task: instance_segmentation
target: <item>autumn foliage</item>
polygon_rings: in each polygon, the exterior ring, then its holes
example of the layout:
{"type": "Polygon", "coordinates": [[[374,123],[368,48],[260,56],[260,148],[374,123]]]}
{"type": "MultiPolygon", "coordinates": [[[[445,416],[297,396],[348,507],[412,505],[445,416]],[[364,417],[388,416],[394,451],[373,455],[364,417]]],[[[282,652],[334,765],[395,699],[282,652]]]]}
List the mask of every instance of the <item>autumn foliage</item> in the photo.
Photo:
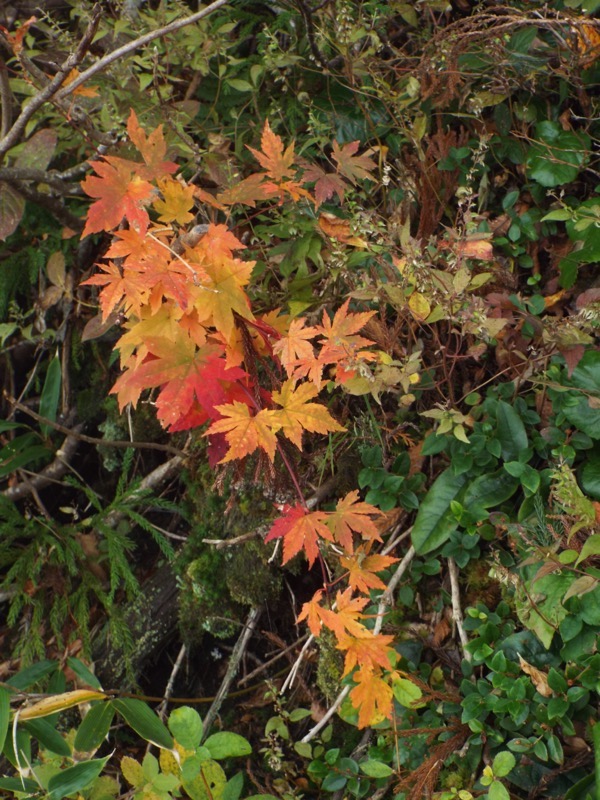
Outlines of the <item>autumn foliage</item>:
{"type": "MultiPolygon", "coordinates": [[[[296,158],[293,143],[286,146],[265,122],[260,150],[249,148],[262,169],[215,195],[175,177],[177,166],[168,159],[161,126],[147,136],[132,110],[128,124],[129,137],[141,156],[140,162],[109,155],[91,164],[96,175],[87,177],[82,186],[92,199],[83,234],[109,232],[112,239],[98,273],[83,283],[100,287],[99,301],[104,322],[115,312],[122,314],[124,331],[118,342],[122,372],[112,390],[122,407],[136,404],[144,392],[152,390],[159,421],[171,432],[206,426],[211,465],[238,461],[255,454],[273,463],[278,453],[288,468],[281,441],[287,440],[301,451],[305,433],[322,435],[345,430],[319,398],[325,383],[341,387],[382,356],[360,332],[374,312],[351,312],[348,300],[331,316],[324,310],[318,325],[274,311],[261,315],[254,312],[247,290],[255,262],[239,257],[245,246],[225,224],[215,222],[188,230],[201,204],[227,216],[234,204],[304,202],[315,208],[335,194],[342,200],[348,185],[369,177],[376,166],[368,154],[357,155],[358,141],[342,146],[334,141],[332,157],[337,169],[330,173],[296,158]]],[[[380,512],[351,492],[331,511],[309,510],[296,482],[298,503],[285,507],[270,529],[265,541],[283,538],[283,563],[303,552],[311,567],[329,544],[338,552],[350,586],[334,597],[320,589],[299,615],[318,637],[323,624],[336,635],[338,648],[345,654],[344,674],[353,677],[352,702],[358,710],[361,728],[392,713],[394,655],[391,636],[372,633],[373,619],[365,611],[370,590],[386,588],[377,574],[395,562],[394,558],[371,553],[372,546],[382,538],[374,521],[380,512]]],[[[317,222],[326,235],[352,243],[350,232],[331,225],[323,214],[317,222]]]]}

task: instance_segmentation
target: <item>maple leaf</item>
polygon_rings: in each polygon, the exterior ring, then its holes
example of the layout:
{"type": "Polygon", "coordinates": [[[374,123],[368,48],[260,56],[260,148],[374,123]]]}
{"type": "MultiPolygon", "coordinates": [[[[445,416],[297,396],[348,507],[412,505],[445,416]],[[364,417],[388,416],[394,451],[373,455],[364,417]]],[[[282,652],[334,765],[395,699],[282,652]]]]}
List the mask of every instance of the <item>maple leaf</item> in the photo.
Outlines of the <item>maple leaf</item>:
{"type": "Polygon", "coordinates": [[[154,201],[153,206],[160,214],[159,221],[167,223],[175,222],[181,226],[185,225],[194,219],[194,214],[190,212],[194,205],[194,195],[195,189],[194,185],[184,186],[176,180],[168,179],[164,179],[158,184],[164,199],[158,199],[154,201]]]}
{"type": "Polygon", "coordinates": [[[301,614],[297,618],[298,622],[306,620],[312,634],[319,637],[322,624],[331,630],[338,638],[349,634],[357,636],[363,635],[368,631],[359,620],[363,618],[362,611],[368,602],[368,598],[352,598],[352,591],[349,587],[343,592],[338,591],[334,607],[328,608],[322,605],[323,590],[318,590],[310,601],[304,604],[301,614]]]}
{"type": "Polygon", "coordinates": [[[295,363],[299,360],[309,360],[314,359],[314,350],[313,345],[308,341],[317,335],[318,329],[314,327],[305,327],[305,318],[294,319],[290,322],[288,331],[273,346],[273,353],[279,356],[282,364],[286,370],[288,377],[292,377],[295,363]]]}
{"type": "Polygon", "coordinates": [[[348,313],[349,299],[335,314],[332,321],[324,310],[322,324],[318,329],[322,336],[318,343],[322,346],[318,359],[322,364],[336,364],[336,381],[341,384],[353,376],[360,364],[378,359],[377,353],[363,349],[373,344],[371,340],[355,335],[371,318],[376,312],[348,313]]]}
{"type": "Polygon", "coordinates": [[[264,173],[254,173],[236,184],[218,194],[215,201],[222,208],[238,203],[254,208],[257,201],[268,199],[279,191],[272,183],[267,184],[263,181],[265,177],[264,173]]]}
{"type": "Polygon", "coordinates": [[[330,432],[342,431],[346,429],[335,421],[326,408],[320,404],[307,402],[317,395],[318,391],[314,385],[307,383],[296,386],[294,379],[289,379],[282,386],[280,391],[273,392],[272,398],[275,403],[283,408],[274,412],[279,423],[283,434],[289,439],[300,449],[302,448],[302,430],[324,434],[330,432]]]}
{"type": "Polygon", "coordinates": [[[353,235],[349,221],[328,213],[322,213],[318,219],[318,226],[327,236],[342,243],[358,247],[367,248],[369,243],[361,238],[353,235]]]}
{"type": "Polygon", "coordinates": [[[359,179],[375,180],[370,174],[377,166],[368,155],[355,156],[360,144],[359,140],[345,144],[341,148],[335,140],[333,144],[332,158],[337,162],[339,172],[346,177],[354,186],[359,179]]]}
{"type": "Polygon", "coordinates": [[[123,218],[127,219],[131,225],[145,231],[149,221],[148,214],[144,208],[151,200],[155,191],[152,185],[133,172],[128,162],[108,157],[103,160],[89,162],[98,176],[87,176],[81,185],[86,194],[97,199],[89,208],[85,226],[81,237],[101,231],[108,231],[118,226],[123,218]]]}
{"type": "Polygon", "coordinates": [[[139,164],[137,171],[140,176],[148,180],[158,180],[177,171],[177,165],[172,161],[163,161],[167,148],[164,138],[162,125],[158,126],[150,135],[146,134],[139,124],[138,119],[132,108],[131,110],[127,126],[128,135],[131,141],[137,148],[145,162],[145,166],[139,164]]]}
{"type": "Polygon", "coordinates": [[[352,677],[356,685],[351,691],[349,696],[353,706],[359,711],[358,722],[358,728],[362,729],[378,723],[387,718],[391,718],[393,706],[393,690],[383,677],[380,670],[374,670],[364,665],[352,677]]]}
{"type": "Polygon", "coordinates": [[[248,146],[248,148],[263,168],[267,176],[273,179],[277,184],[281,184],[286,178],[294,178],[295,170],[291,169],[295,159],[293,141],[284,151],[282,139],[271,130],[268,120],[266,119],[262,134],[261,143],[262,152],[248,146]]]}
{"type": "Polygon", "coordinates": [[[280,426],[276,418],[275,412],[264,409],[253,415],[249,407],[245,402],[235,401],[231,404],[216,406],[216,410],[224,417],[213,423],[203,436],[207,436],[217,433],[225,433],[229,449],[227,453],[220,463],[242,458],[252,453],[260,446],[273,462],[277,441],[275,435],[280,426]]]}
{"type": "Polygon", "coordinates": [[[320,539],[332,540],[331,533],[324,523],[326,512],[316,511],[310,512],[298,503],[295,507],[285,506],[283,515],[276,520],[265,538],[265,543],[276,538],[283,537],[283,563],[284,565],[303,549],[311,568],[319,553],[318,544],[320,539]]]}
{"type": "Polygon", "coordinates": [[[353,553],[353,532],[360,533],[364,539],[381,541],[380,533],[371,518],[372,515],[382,516],[382,512],[370,504],[360,501],[358,491],[354,490],[338,501],[335,511],[329,514],[327,523],[336,541],[349,553],[353,553]]]}
{"type": "Polygon", "coordinates": [[[357,548],[356,552],[350,556],[340,556],[340,564],[348,573],[348,580],[350,588],[368,594],[370,589],[378,589],[385,590],[386,586],[376,573],[382,571],[399,560],[391,556],[377,555],[365,555],[365,551],[361,548],[357,548]]]}
{"type": "MultiPolygon", "coordinates": [[[[335,193],[339,198],[342,203],[347,185],[341,177],[335,173],[328,173],[319,166],[315,164],[308,164],[307,162],[302,178],[304,183],[315,183],[314,192],[316,209],[324,202],[331,199],[335,193]]],[[[301,166],[305,166],[303,161],[301,166]]]]}
{"type": "Polygon", "coordinates": [[[124,299],[126,311],[133,309],[139,312],[140,307],[146,302],[149,292],[146,283],[139,274],[125,269],[120,269],[112,262],[107,263],[99,265],[104,274],[97,274],[82,282],[81,285],[93,285],[104,286],[100,294],[100,303],[103,321],[107,319],[113,310],[119,306],[124,299]]]}
{"type": "Polygon", "coordinates": [[[135,228],[114,230],[113,240],[105,256],[109,258],[126,258],[128,268],[136,268],[150,260],[162,259],[167,260],[169,255],[168,251],[157,242],[155,237],[146,234],[153,232],[151,227],[147,232],[145,229],[141,231],[135,228]]]}
{"type": "Polygon", "coordinates": [[[255,263],[254,261],[244,262],[240,260],[223,257],[215,257],[211,263],[206,262],[202,265],[207,277],[201,280],[201,285],[206,290],[199,293],[194,305],[200,321],[213,324],[226,340],[231,339],[235,329],[235,322],[234,313],[239,314],[243,319],[253,320],[248,297],[241,287],[248,283],[255,263]]]}
{"type": "Polygon", "coordinates": [[[344,675],[349,674],[357,665],[374,669],[378,666],[388,670],[392,667],[389,656],[395,637],[392,635],[374,634],[364,627],[362,632],[358,635],[346,633],[337,636],[338,640],[336,648],[345,652],[344,675]]]}

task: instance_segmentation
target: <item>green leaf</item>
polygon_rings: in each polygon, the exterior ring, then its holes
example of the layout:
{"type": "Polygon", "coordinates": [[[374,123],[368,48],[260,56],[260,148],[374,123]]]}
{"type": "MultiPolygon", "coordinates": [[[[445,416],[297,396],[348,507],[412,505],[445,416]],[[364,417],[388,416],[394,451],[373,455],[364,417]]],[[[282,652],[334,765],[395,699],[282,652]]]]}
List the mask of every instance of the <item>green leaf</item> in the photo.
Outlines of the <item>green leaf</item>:
{"type": "Polygon", "coordinates": [[[227,758],[249,755],[252,751],[250,743],[241,735],[229,732],[219,732],[208,737],[204,744],[210,751],[212,758],[219,760],[227,758]]]}
{"type": "Polygon", "coordinates": [[[550,211],[549,213],[542,217],[541,221],[566,221],[572,219],[573,213],[569,209],[565,208],[560,208],[550,211]]]}
{"type": "Polygon", "coordinates": [[[510,795],[508,791],[504,785],[498,781],[494,781],[489,785],[488,796],[488,800],[511,800],[510,795]]]}
{"type": "Polygon", "coordinates": [[[531,145],[526,162],[530,177],[546,188],[558,186],[573,181],[578,176],[580,169],[588,160],[590,148],[590,138],[586,135],[562,130],[558,123],[546,121],[536,127],[536,136],[543,141],[531,145]]]}
{"type": "Polygon", "coordinates": [[[146,779],[142,765],[136,760],[128,756],[124,756],[121,760],[121,771],[126,781],[133,787],[140,787],[144,785],[146,781],[146,779]]]}
{"type": "Polygon", "coordinates": [[[583,546],[576,564],[577,565],[586,558],[600,554],[600,534],[591,534],[586,541],[583,546]]]}
{"type": "Polygon", "coordinates": [[[27,792],[34,794],[38,793],[40,788],[37,782],[26,778],[0,778],[0,790],[4,790],[11,793],[12,796],[16,797],[20,795],[20,793],[27,792]]]}
{"type": "Polygon", "coordinates": [[[221,796],[227,782],[226,776],[223,770],[217,762],[211,760],[202,763],[200,773],[191,781],[183,781],[182,784],[186,792],[192,800],[221,800],[221,796]]]}
{"type": "Polygon", "coordinates": [[[596,451],[589,456],[581,471],[580,480],[581,487],[586,495],[596,500],[600,500],[600,452],[596,451]]]}
{"type": "Polygon", "coordinates": [[[475,505],[486,509],[499,505],[509,499],[515,493],[519,486],[519,480],[515,478],[505,464],[504,469],[500,469],[493,473],[479,476],[468,485],[462,500],[462,505],[468,509],[475,505]]]}
{"type": "Polygon", "coordinates": [[[413,545],[418,554],[425,554],[435,549],[446,541],[458,524],[455,518],[449,514],[450,504],[460,492],[467,480],[465,474],[455,476],[451,469],[446,469],[439,476],[433,484],[422,501],[414,523],[411,536],[413,545]]]}
{"type": "Polygon", "coordinates": [[[224,788],[221,798],[221,800],[239,800],[239,798],[243,789],[244,781],[243,774],[240,772],[230,778],[224,788]]]}
{"type": "Polygon", "coordinates": [[[92,753],[98,749],[108,734],[115,712],[112,702],[99,702],[93,705],[87,713],[77,731],[74,742],[74,749],[79,752],[88,753],[92,753]]]}
{"type": "Polygon", "coordinates": [[[64,738],[47,719],[33,719],[23,724],[24,729],[46,749],[61,756],[69,758],[72,754],[71,748],[64,738]]]}
{"type": "Polygon", "coordinates": [[[514,408],[504,401],[497,402],[497,410],[496,414],[497,422],[497,437],[501,445],[503,460],[509,462],[518,460],[519,456],[528,446],[528,439],[525,427],[519,415],[514,408]]]}
{"type": "Polygon", "coordinates": [[[67,660],[67,664],[79,679],[89,686],[95,689],[102,690],[101,684],[97,677],[91,671],[81,660],[75,657],[69,657],[67,660]]]}
{"type": "Polygon", "coordinates": [[[359,764],[360,770],[369,777],[374,778],[385,778],[395,773],[388,765],[380,761],[370,759],[359,764]]]}
{"type": "Polygon", "coordinates": [[[507,751],[503,751],[495,755],[492,766],[492,770],[495,777],[504,777],[509,774],[516,764],[516,760],[513,754],[507,751]]]}
{"type": "Polygon", "coordinates": [[[103,758],[82,762],[66,769],[51,777],[48,783],[48,800],[61,800],[65,797],[82,791],[92,784],[99,775],[111,756],[110,755],[103,758]]]}
{"type": "Polygon", "coordinates": [[[35,685],[38,681],[56,671],[58,666],[57,662],[53,660],[44,660],[22,670],[6,681],[7,684],[19,690],[25,690],[35,685]]]}
{"type": "Polygon", "coordinates": [[[146,740],[166,749],[172,749],[174,745],[173,740],[166,727],[148,705],[142,701],[134,698],[120,698],[112,701],[115,708],[130,726],[135,731],[146,740]]]}
{"type": "MultiPolygon", "coordinates": [[[[61,392],[62,374],[60,359],[57,352],[55,356],[49,363],[40,399],[40,404],[39,411],[40,415],[53,422],[56,422],[59,401],[61,392]]],[[[53,428],[44,423],[40,423],[40,428],[44,436],[48,436],[53,428]]]]}
{"type": "Polygon", "coordinates": [[[0,687],[0,753],[2,752],[8,729],[10,713],[10,698],[11,694],[9,690],[4,687],[0,687]]]}
{"type": "Polygon", "coordinates": [[[189,707],[184,706],[171,712],[168,721],[168,726],[171,732],[179,744],[188,750],[194,750],[200,743],[203,732],[203,724],[200,716],[197,711],[189,707]]]}
{"type": "Polygon", "coordinates": [[[399,678],[392,683],[393,694],[398,703],[404,707],[409,708],[421,707],[424,703],[417,703],[422,697],[422,692],[420,688],[410,680],[403,678],[399,678]]]}

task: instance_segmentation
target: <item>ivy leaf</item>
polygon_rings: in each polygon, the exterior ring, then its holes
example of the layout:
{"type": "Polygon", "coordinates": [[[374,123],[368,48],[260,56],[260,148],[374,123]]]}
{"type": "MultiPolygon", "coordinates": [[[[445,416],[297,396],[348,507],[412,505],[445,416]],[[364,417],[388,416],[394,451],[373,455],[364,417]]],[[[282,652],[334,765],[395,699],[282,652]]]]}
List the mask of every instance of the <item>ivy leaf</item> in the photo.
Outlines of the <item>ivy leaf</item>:
{"type": "Polygon", "coordinates": [[[324,434],[329,432],[344,431],[345,429],[335,421],[326,408],[320,404],[307,402],[318,394],[318,389],[310,383],[305,383],[296,387],[294,379],[289,379],[282,386],[280,391],[273,392],[272,398],[274,403],[283,407],[273,412],[283,434],[289,439],[300,449],[302,448],[302,430],[324,434]]]}
{"type": "Polygon", "coordinates": [[[283,565],[290,560],[303,549],[311,568],[319,553],[318,544],[320,539],[333,540],[328,527],[323,523],[327,516],[325,512],[318,511],[310,512],[298,503],[295,507],[286,506],[283,515],[275,521],[266,537],[265,543],[281,536],[284,540],[283,549],[283,565]]]}
{"type": "Polygon", "coordinates": [[[232,404],[220,405],[215,408],[224,417],[212,424],[203,436],[219,433],[225,433],[229,449],[225,457],[221,459],[220,464],[236,459],[240,459],[252,453],[260,446],[273,462],[277,442],[275,434],[281,426],[274,411],[263,409],[253,415],[247,404],[235,400],[232,404]]]}
{"type": "Polygon", "coordinates": [[[340,147],[336,140],[333,143],[333,150],[332,157],[337,163],[337,170],[355,186],[360,179],[375,180],[370,174],[377,166],[368,155],[356,156],[360,143],[357,139],[340,147]]]}

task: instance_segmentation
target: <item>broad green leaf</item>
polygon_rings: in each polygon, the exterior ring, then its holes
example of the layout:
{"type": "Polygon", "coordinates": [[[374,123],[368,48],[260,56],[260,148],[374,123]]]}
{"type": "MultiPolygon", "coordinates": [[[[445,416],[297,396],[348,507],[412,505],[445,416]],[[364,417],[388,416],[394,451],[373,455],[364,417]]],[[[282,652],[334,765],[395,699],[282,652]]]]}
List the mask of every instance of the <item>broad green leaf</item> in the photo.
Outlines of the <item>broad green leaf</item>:
{"type": "Polygon", "coordinates": [[[227,732],[219,732],[208,737],[204,744],[209,750],[213,759],[217,760],[248,755],[252,752],[251,744],[242,736],[238,734],[227,732]]]}
{"type": "MultiPolygon", "coordinates": [[[[40,399],[40,407],[39,411],[40,415],[53,422],[57,421],[56,420],[61,391],[62,373],[60,359],[58,353],[55,356],[49,363],[40,399]]],[[[40,423],[40,428],[44,436],[48,436],[52,428],[48,425],[44,423],[40,423]]]]}
{"type": "Polygon", "coordinates": [[[446,541],[457,526],[456,519],[447,514],[450,508],[450,502],[454,500],[465,484],[467,479],[464,473],[456,477],[450,468],[442,472],[432,485],[421,503],[412,531],[412,542],[418,554],[425,554],[433,550],[446,541]]]}
{"type": "Polygon", "coordinates": [[[120,767],[124,778],[132,787],[140,787],[144,785],[146,781],[146,779],[142,765],[135,759],[125,755],[121,760],[120,767]]]}
{"type": "Polygon", "coordinates": [[[71,748],[65,739],[50,722],[44,719],[32,719],[23,726],[31,735],[35,739],[46,749],[61,756],[69,758],[72,754],[71,748]]]}
{"type": "Polygon", "coordinates": [[[395,773],[388,765],[380,761],[370,759],[360,763],[359,767],[362,772],[369,777],[374,778],[385,778],[395,773]]]}
{"type": "Polygon", "coordinates": [[[50,779],[48,785],[48,800],[61,800],[68,795],[75,794],[82,791],[92,784],[99,775],[111,756],[109,755],[103,758],[91,760],[77,764],[62,771],[50,779]]]}
{"type": "Polygon", "coordinates": [[[394,696],[400,705],[407,708],[418,708],[424,704],[419,702],[422,697],[422,691],[415,683],[405,678],[399,678],[393,682],[392,687],[394,696]]]}
{"type": "Polygon", "coordinates": [[[591,556],[600,554],[600,534],[593,534],[585,541],[578,559],[576,563],[578,564],[586,558],[591,556]]]}
{"type": "Polygon", "coordinates": [[[7,680],[6,683],[18,690],[25,690],[30,688],[43,678],[56,671],[58,666],[57,662],[53,660],[44,660],[22,670],[7,680]]]}
{"type": "Polygon", "coordinates": [[[221,796],[221,800],[238,800],[244,787],[244,775],[240,772],[239,772],[228,780],[221,796]]]}
{"type": "Polygon", "coordinates": [[[586,460],[581,471],[580,480],[581,487],[586,495],[596,500],[600,500],[600,452],[596,450],[586,460]]]}
{"type": "Polygon", "coordinates": [[[518,460],[519,456],[528,446],[528,439],[524,424],[519,415],[512,406],[503,401],[499,401],[497,405],[497,437],[501,444],[502,452],[502,456],[505,461],[514,461],[518,460]]]}
{"type": "Polygon", "coordinates": [[[493,781],[490,785],[488,791],[488,800],[511,800],[510,795],[508,791],[504,785],[498,781],[493,781]]]}
{"type": "Polygon", "coordinates": [[[79,659],[75,657],[69,657],[67,660],[67,664],[79,679],[93,688],[101,691],[102,687],[98,679],[90,669],[79,659]]]}
{"type": "Polygon", "coordinates": [[[112,701],[114,707],[136,733],[146,740],[166,749],[172,749],[175,744],[168,730],[156,714],[147,704],[140,700],[133,698],[120,698],[112,701]]]}
{"type": "Polygon", "coordinates": [[[0,778],[0,790],[5,790],[6,792],[10,792],[10,796],[18,797],[20,793],[27,792],[34,794],[39,792],[40,787],[35,781],[25,778],[0,778]]]}
{"type": "Polygon", "coordinates": [[[495,777],[504,777],[509,774],[512,769],[514,769],[516,762],[514,755],[507,751],[502,751],[495,756],[493,761],[492,768],[495,777]]]}
{"type": "Polygon", "coordinates": [[[519,480],[503,469],[499,469],[495,472],[477,477],[467,486],[461,501],[463,506],[468,509],[474,505],[487,509],[499,505],[512,497],[519,486],[519,480]]]}
{"type": "Polygon", "coordinates": [[[77,731],[74,742],[74,749],[81,753],[91,753],[98,749],[108,734],[114,716],[115,710],[111,702],[96,703],[87,713],[77,731]]]}
{"type": "Polygon", "coordinates": [[[0,687],[0,753],[2,752],[9,725],[10,709],[10,698],[11,694],[9,690],[4,687],[0,687]]]}
{"type": "Polygon", "coordinates": [[[203,731],[203,724],[200,716],[197,711],[189,707],[185,706],[171,712],[168,721],[168,726],[176,741],[183,747],[188,750],[194,750],[200,743],[203,731]]]}

